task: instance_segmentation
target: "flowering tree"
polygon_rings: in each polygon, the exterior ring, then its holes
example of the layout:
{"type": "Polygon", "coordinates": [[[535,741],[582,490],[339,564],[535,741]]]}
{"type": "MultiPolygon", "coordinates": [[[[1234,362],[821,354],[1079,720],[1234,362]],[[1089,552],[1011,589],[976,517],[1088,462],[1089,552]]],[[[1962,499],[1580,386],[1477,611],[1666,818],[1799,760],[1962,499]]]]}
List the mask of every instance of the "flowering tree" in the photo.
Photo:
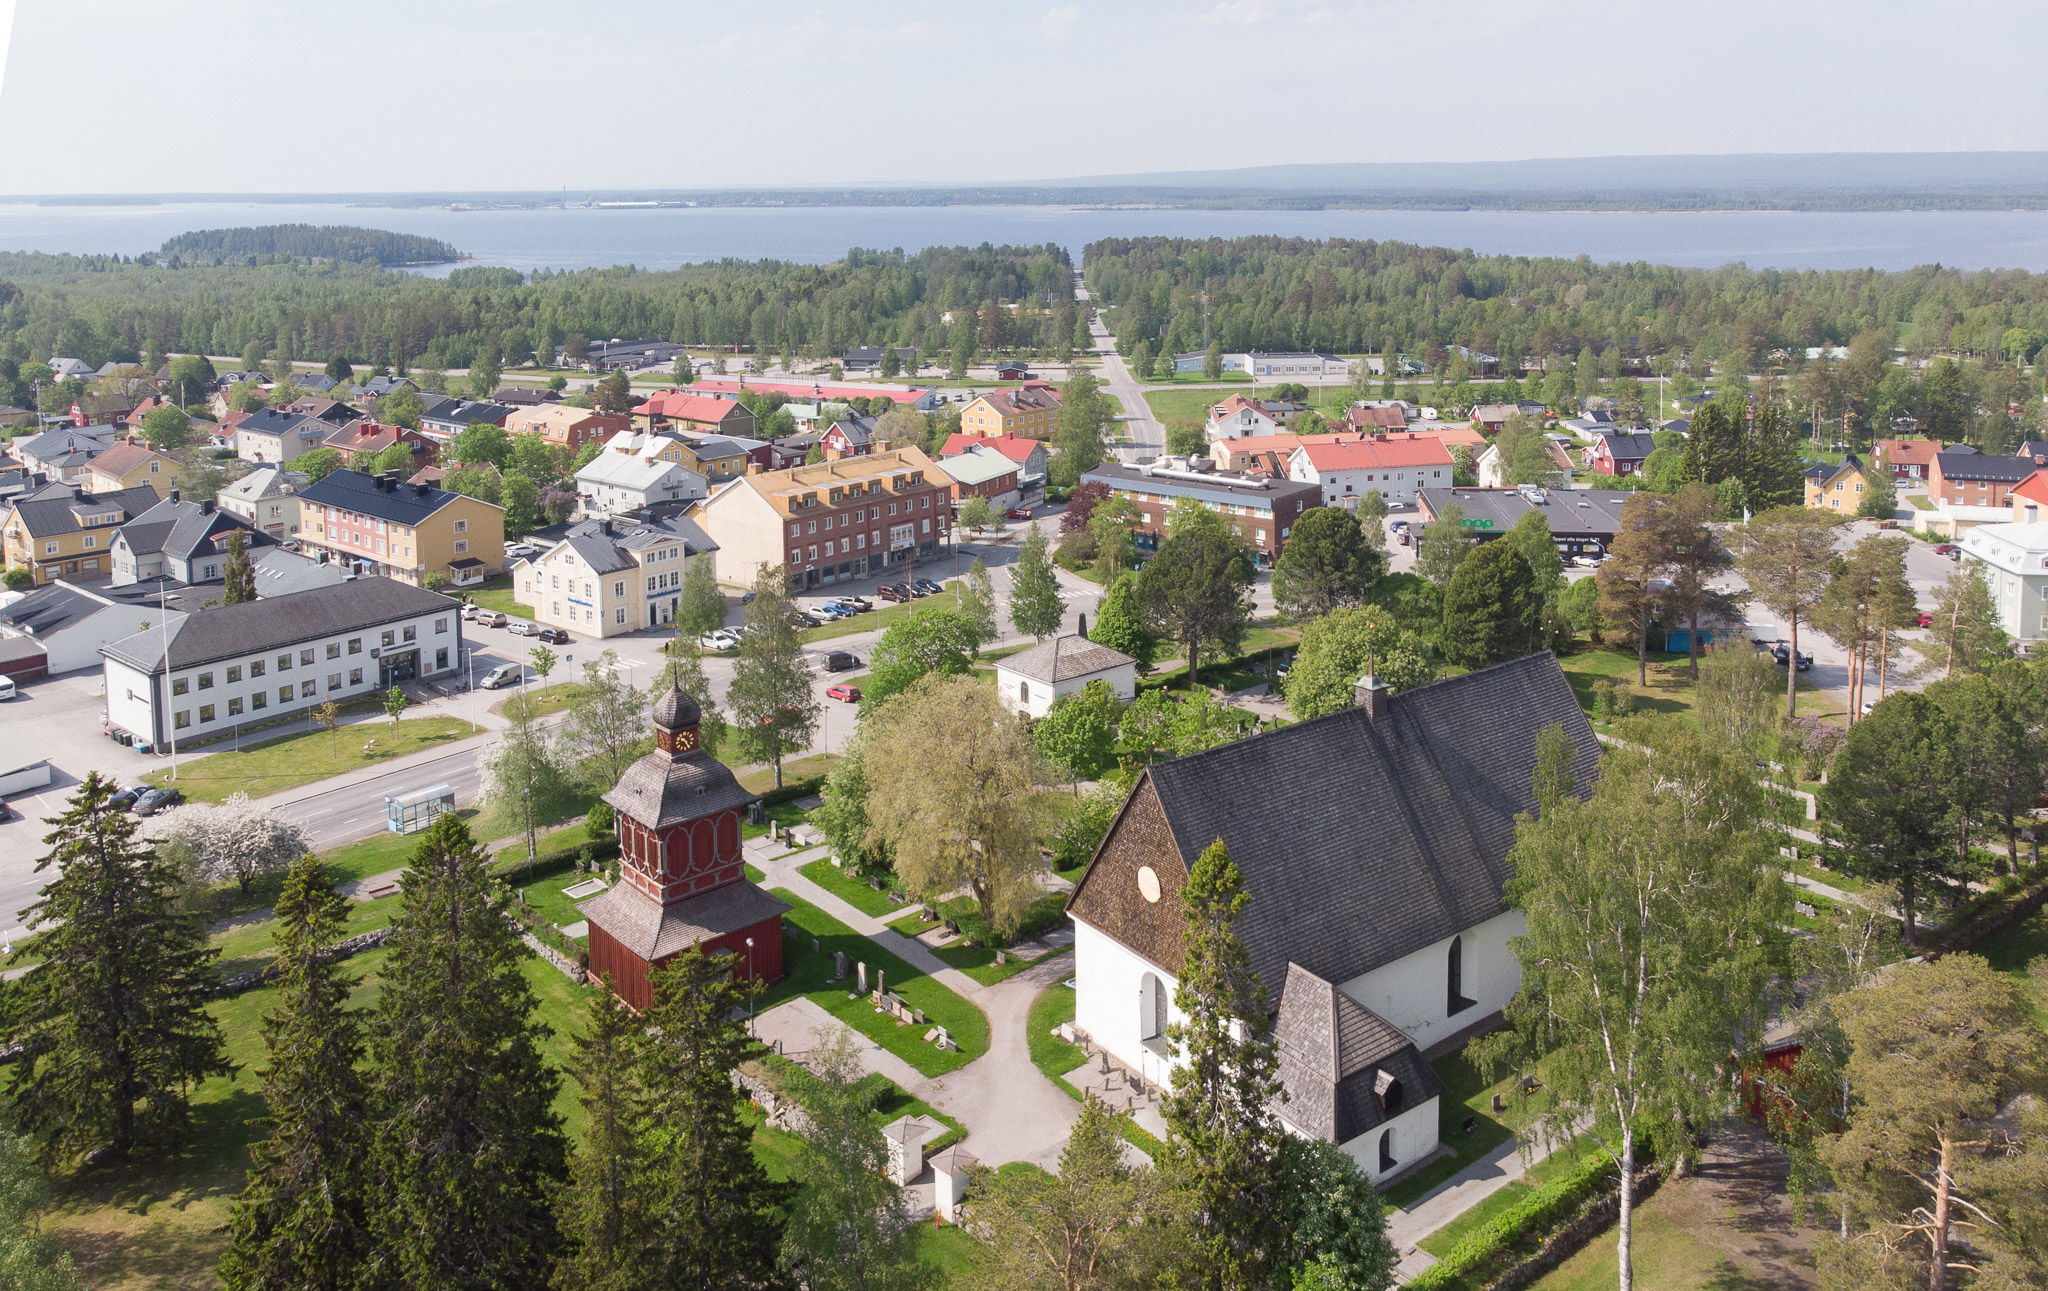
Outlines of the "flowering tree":
{"type": "Polygon", "coordinates": [[[246,794],[237,793],[218,804],[190,804],[170,814],[166,840],[189,850],[204,876],[216,881],[235,880],[245,896],[258,876],[283,870],[310,851],[310,838],[302,825],[279,816],[275,811],[253,805],[246,794]]]}

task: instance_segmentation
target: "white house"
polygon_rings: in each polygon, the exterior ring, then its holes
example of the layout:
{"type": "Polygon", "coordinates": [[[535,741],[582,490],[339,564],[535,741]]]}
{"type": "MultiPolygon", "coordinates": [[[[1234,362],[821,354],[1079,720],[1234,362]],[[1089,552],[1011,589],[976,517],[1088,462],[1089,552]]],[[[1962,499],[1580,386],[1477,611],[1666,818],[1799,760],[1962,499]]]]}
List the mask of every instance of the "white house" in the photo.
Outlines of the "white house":
{"type": "Polygon", "coordinates": [[[241,520],[248,526],[281,541],[292,536],[297,529],[299,508],[297,492],[307,481],[306,475],[272,466],[260,467],[221,489],[216,499],[220,510],[241,520]]]}
{"type": "Polygon", "coordinates": [[[327,437],[336,427],[322,419],[273,408],[264,408],[250,414],[234,426],[234,447],[236,456],[245,461],[275,465],[285,465],[323,446],[327,437]]]}
{"type": "Polygon", "coordinates": [[[1251,898],[1240,929],[1252,966],[1278,1007],[1275,1031],[1287,1100],[1275,1108],[1291,1130],[1337,1143],[1378,1183],[1403,1174],[1436,1152],[1440,1082],[1426,1059],[1493,1025],[1520,983],[1509,941],[1524,925],[1505,899],[1516,814],[1532,810],[1536,736],[1548,725],[1561,725],[1573,745],[1572,775],[1588,787],[1598,764],[1598,743],[1555,658],[1544,653],[1394,695],[1368,677],[1350,709],[1145,769],[1068,905],[1075,924],[1076,1026],[1115,1061],[1148,1084],[1170,1083],[1178,1057],[1166,1036],[1182,951],[1181,891],[1202,850],[1221,839],[1251,898]]]}
{"type": "Polygon", "coordinates": [[[629,522],[605,518],[586,519],[570,527],[561,539],[539,555],[514,567],[515,593],[520,603],[533,607],[535,622],[600,638],[666,626],[674,621],[688,560],[708,557],[715,546],[694,521],[678,515],[656,521],[629,522]]]}
{"type": "Polygon", "coordinates": [[[56,581],[26,593],[0,611],[0,639],[23,638],[33,640],[43,648],[48,672],[55,675],[101,666],[100,648],[112,641],[158,628],[167,620],[175,625],[186,617],[186,612],[147,598],[123,600],[93,586],[56,581]]]}
{"type": "Polygon", "coordinates": [[[192,613],[177,622],[125,636],[102,647],[107,723],[153,745],[212,739],[302,715],[325,702],[381,693],[400,682],[458,672],[462,666],[461,606],[449,597],[386,578],[357,578],[326,587],[192,613]]]}
{"type": "Polygon", "coordinates": [[[183,501],[173,495],[127,521],[110,542],[113,586],[122,586],[163,576],[188,584],[222,582],[233,534],[240,533],[252,561],[263,549],[276,546],[276,541],[266,534],[251,530],[237,517],[217,509],[213,501],[183,501]]]}
{"type": "Polygon", "coordinates": [[[587,515],[616,516],[654,506],[684,502],[705,497],[709,486],[704,476],[682,464],[659,455],[674,442],[651,434],[619,432],[574,476],[587,515]]]}
{"type": "Polygon", "coordinates": [[[1324,505],[1354,507],[1367,491],[1376,490],[1389,505],[1404,506],[1414,502],[1417,490],[1427,487],[1446,487],[1454,481],[1453,461],[1449,449],[1435,436],[1401,432],[1329,443],[1309,442],[1295,449],[1286,460],[1289,480],[1320,485],[1324,505]]]}
{"type": "Polygon", "coordinates": [[[1136,661],[1128,655],[1073,633],[1054,637],[995,663],[997,694],[1027,718],[1043,718],[1057,700],[1081,690],[1095,680],[1105,681],[1120,701],[1129,702],[1135,697],[1136,661]]]}
{"type": "Polygon", "coordinates": [[[2032,644],[2048,636],[2048,521],[1982,524],[1964,531],[1959,542],[1965,555],[1980,563],[1995,602],[2000,627],[2030,652],[2032,644]]]}

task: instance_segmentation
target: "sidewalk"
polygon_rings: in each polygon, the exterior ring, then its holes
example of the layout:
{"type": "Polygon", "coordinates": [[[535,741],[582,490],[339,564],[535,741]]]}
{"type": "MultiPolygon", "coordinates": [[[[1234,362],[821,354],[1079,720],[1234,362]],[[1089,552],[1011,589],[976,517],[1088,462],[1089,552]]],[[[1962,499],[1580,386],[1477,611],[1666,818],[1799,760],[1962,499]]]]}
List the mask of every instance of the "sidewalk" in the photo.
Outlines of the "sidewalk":
{"type": "Polygon", "coordinates": [[[1388,1213],[1387,1236],[1400,1256],[1397,1274],[1404,1283],[1437,1262],[1436,1258],[1415,1244],[1446,1225],[1493,1193],[1520,1178],[1529,1167],[1550,1156],[1551,1148],[1538,1145],[1525,1156],[1512,1138],[1486,1153],[1407,1209],[1388,1213]]]}

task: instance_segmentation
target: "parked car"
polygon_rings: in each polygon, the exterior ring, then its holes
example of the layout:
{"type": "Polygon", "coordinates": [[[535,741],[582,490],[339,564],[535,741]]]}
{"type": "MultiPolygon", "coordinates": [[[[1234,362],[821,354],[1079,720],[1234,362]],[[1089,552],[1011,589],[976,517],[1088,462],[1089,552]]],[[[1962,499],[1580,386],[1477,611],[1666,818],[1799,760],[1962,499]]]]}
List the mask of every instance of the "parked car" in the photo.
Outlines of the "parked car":
{"type": "Polygon", "coordinates": [[[1947,543],[1935,545],[1934,550],[1935,554],[1947,556],[1952,555],[1959,550],[1955,544],[1947,543]]]}
{"type": "Polygon", "coordinates": [[[739,636],[731,629],[721,628],[700,637],[699,644],[700,649],[715,651],[724,651],[736,648],[739,642],[739,636]]]}
{"type": "Polygon", "coordinates": [[[877,594],[879,599],[886,602],[897,603],[906,602],[914,598],[906,586],[892,584],[879,588],[877,594]]]}
{"type": "Polygon", "coordinates": [[[1031,520],[1033,514],[1030,508],[1024,507],[1014,507],[1004,513],[1007,520],[1019,521],[1031,520]]]}
{"type": "Polygon", "coordinates": [[[165,786],[151,788],[143,791],[134,799],[131,809],[135,815],[151,816],[183,801],[185,797],[179,788],[165,786]]]}
{"type": "Polygon", "coordinates": [[[542,629],[530,620],[522,619],[512,619],[507,626],[509,631],[512,635],[525,636],[537,636],[542,629]]]}
{"type": "Polygon", "coordinates": [[[129,809],[144,790],[137,785],[125,788],[119,789],[110,795],[108,804],[119,809],[129,809]]]}
{"type": "Polygon", "coordinates": [[[838,599],[839,603],[848,606],[856,612],[865,612],[873,609],[873,603],[866,598],[857,596],[845,596],[838,599]]]}
{"type": "Polygon", "coordinates": [[[475,621],[485,612],[482,606],[473,602],[464,604],[459,616],[465,621],[475,621]]]}
{"type": "Polygon", "coordinates": [[[862,693],[857,686],[845,684],[837,684],[827,688],[824,693],[826,698],[849,703],[858,703],[862,697],[862,693]]]}
{"type": "Polygon", "coordinates": [[[533,545],[521,542],[505,544],[505,553],[508,557],[516,559],[530,559],[539,554],[539,549],[533,545]]]}
{"type": "Polygon", "coordinates": [[[854,612],[851,608],[842,605],[836,601],[827,600],[813,607],[811,612],[823,615],[833,621],[851,616],[854,612]]]}
{"type": "Polygon", "coordinates": [[[496,666],[485,675],[480,684],[487,689],[494,689],[517,685],[523,678],[524,666],[515,662],[496,666]]]}
{"type": "Polygon", "coordinates": [[[944,589],[938,582],[925,578],[919,578],[912,585],[913,591],[919,595],[932,595],[941,593],[944,589]]]}
{"type": "Polygon", "coordinates": [[[540,629],[535,635],[538,640],[546,644],[555,645],[566,645],[571,643],[571,637],[562,629],[549,627],[540,629]]]}
{"type": "Polygon", "coordinates": [[[1916,626],[1922,628],[1927,628],[1933,626],[1934,620],[1934,616],[1930,613],[1926,612],[1922,612],[1916,615],[1916,626]]]}
{"type": "Polygon", "coordinates": [[[824,626],[836,621],[839,615],[819,609],[797,611],[797,616],[803,626],[818,627],[824,626]]]}
{"type": "Polygon", "coordinates": [[[18,694],[18,684],[10,677],[0,676],[0,701],[13,700],[18,694]]]}
{"type": "Polygon", "coordinates": [[[509,620],[507,615],[502,611],[490,610],[484,610],[477,615],[475,620],[480,626],[500,628],[507,626],[509,620]]]}
{"type": "Polygon", "coordinates": [[[823,662],[824,669],[829,672],[841,672],[860,668],[862,661],[856,655],[845,651],[832,651],[825,654],[823,662]]]}
{"type": "MultiPolygon", "coordinates": [[[[1786,646],[1781,644],[1773,647],[1772,654],[1775,662],[1780,666],[1786,666],[1790,652],[1786,646]]],[[[1802,652],[1797,656],[1796,671],[1803,672],[1810,670],[1813,665],[1813,659],[1811,655],[1802,652]]]]}
{"type": "Polygon", "coordinates": [[[1409,522],[1405,520],[1394,520],[1389,526],[1391,532],[1398,534],[1403,534],[1409,531],[1409,522]]]}

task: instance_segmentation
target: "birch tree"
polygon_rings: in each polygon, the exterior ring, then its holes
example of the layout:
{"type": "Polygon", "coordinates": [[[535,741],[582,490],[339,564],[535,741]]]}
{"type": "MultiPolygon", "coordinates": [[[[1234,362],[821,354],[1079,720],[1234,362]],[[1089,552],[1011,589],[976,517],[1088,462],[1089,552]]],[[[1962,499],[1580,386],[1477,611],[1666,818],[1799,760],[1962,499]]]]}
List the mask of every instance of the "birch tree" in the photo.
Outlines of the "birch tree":
{"type": "Polygon", "coordinates": [[[1541,1141],[1560,1144],[1584,1132],[1617,1164],[1621,1183],[1617,1246],[1621,1291],[1631,1291],[1635,1172],[1646,1151],[1667,1162],[1691,1155],[1688,1127],[1705,1124],[1732,1107],[1735,1069],[1761,1036],[1765,988],[1777,970],[1790,900],[1763,817],[1761,793],[1746,761],[1711,738],[1682,728],[1640,725],[1604,759],[1598,784],[1584,800],[1572,793],[1564,732],[1553,726],[1539,737],[1538,815],[1522,819],[1511,854],[1510,903],[1526,911],[1528,931],[1511,943],[1522,969],[1521,988],[1506,1012],[1512,1029],[1484,1049],[1496,1060],[1543,1057],[1542,1077],[1554,1096],[1528,1132],[1541,1141]]]}

